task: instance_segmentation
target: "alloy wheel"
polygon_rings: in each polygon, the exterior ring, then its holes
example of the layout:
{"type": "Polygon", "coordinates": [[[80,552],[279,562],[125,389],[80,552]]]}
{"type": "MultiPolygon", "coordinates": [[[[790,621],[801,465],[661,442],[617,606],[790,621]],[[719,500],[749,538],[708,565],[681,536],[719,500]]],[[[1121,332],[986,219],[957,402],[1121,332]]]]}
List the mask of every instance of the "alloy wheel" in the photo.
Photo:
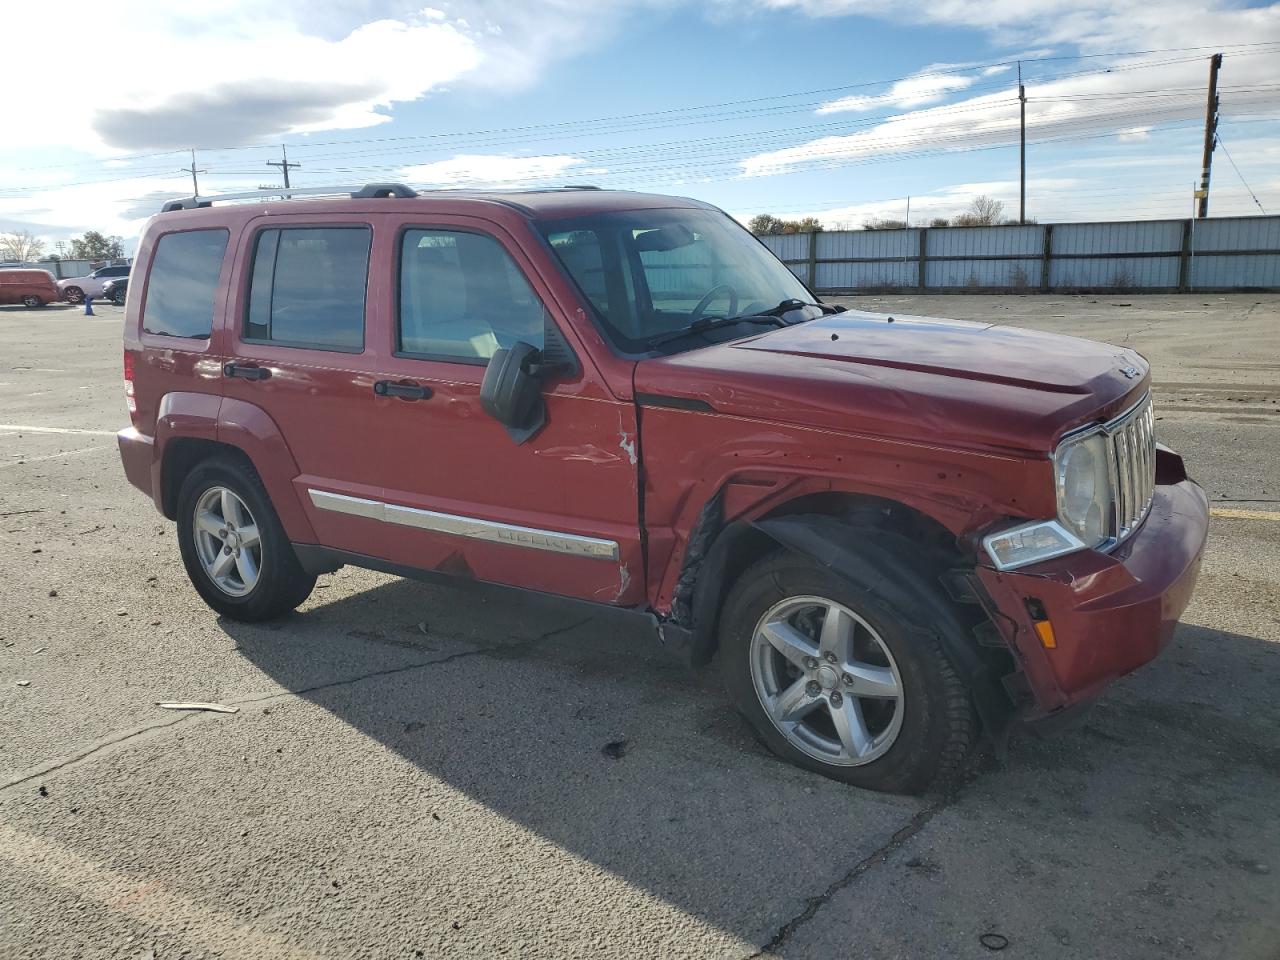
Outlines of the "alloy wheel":
{"type": "Polygon", "coordinates": [[[890,649],[875,629],[853,610],[832,600],[814,596],[799,596],[783,599],[763,614],[754,631],[750,650],[752,679],[758,699],[776,729],[796,748],[821,761],[839,766],[857,766],[872,762],[889,750],[901,730],[904,702],[903,681],[890,649]]]}
{"type": "Polygon", "coordinates": [[[222,592],[235,597],[245,596],[253,590],[259,579],[262,561],[262,543],[259,528],[249,508],[235,492],[225,486],[212,486],[197,499],[192,519],[195,549],[202,567],[211,580],[222,592]]]}

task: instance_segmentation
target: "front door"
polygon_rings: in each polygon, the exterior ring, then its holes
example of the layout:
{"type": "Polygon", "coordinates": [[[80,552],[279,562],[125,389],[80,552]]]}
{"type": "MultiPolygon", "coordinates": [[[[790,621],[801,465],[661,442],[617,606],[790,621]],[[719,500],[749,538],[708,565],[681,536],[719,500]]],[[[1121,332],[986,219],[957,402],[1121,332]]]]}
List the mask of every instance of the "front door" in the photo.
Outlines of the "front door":
{"type": "Polygon", "coordinates": [[[633,604],[642,601],[644,575],[640,533],[635,409],[609,394],[585,356],[577,358],[576,371],[546,384],[547,423],[537,434],[520,443],[481,409],[478,395],[488,359],[496,349],[524,340],[536,347],[567,346],[558,309],[529,258],[509,235],[488,222],[466,217],[416,219],[389,215],[375,240],[373,267],[389,281],[384,308],[370,312],[368,362],[375,368],[361,453],[380,478],[381,493],[370,495],[318,484],[306,492],[315,513],[341,518],[349,548],[400,564],[608,603],[633,604]]]}

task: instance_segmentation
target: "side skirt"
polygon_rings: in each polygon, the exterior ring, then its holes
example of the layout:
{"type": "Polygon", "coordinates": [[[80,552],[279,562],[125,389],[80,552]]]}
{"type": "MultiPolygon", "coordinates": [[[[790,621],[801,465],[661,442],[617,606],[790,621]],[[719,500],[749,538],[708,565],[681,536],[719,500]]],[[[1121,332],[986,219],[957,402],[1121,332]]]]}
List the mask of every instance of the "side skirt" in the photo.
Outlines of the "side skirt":
{"type": "Polygon", "coordinates": [[[648,607],[621,607],[505,584],[391,562],[375,557],[313,544],[291,543],[297,557],[306,572],[312,575],[331,574],[347,564],[413,580],[463,589],[485,589],[516,596],[533,596],[553,599],[567,607],[576,607],[584,613],[603,618],[624,617],[633,622],[635,618],[642,618],[653,632],[661,647],[681,659],[688,660],[688,651],[672,644],[662,633],[659,620],[648,607]]]}

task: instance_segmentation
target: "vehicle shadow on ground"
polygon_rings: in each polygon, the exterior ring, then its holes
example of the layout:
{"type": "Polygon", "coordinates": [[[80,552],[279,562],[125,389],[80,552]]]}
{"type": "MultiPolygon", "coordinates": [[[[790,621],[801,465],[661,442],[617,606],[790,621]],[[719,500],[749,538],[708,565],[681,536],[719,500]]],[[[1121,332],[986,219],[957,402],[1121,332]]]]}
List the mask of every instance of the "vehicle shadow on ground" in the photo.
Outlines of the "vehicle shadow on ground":
{"type": "MultiPolygon", "coordinates": [[[[277,624],[254,626],[220,621],[243,655],[265,674],[421,769],[424,774],[638,888],[749,943],[764,944],[816,897],[878,851],[924,807],[925,801],[857,791],[779,763],[756,743],[721,691],[716,670],[692,671],[664,655],[643,621],[474,584],[459,589],[396,581],[300,613],[277,624]],[[368,658],[368,668],[352,673],[353,652],[368,658]],[[382,671],[375,679],[344,683],[344,678],[382,671]]],[[[1167,656],[1116,689],[1087,723],[1047,741],[1018,735],[1007,760],[980,776],[980,794],[1004,811],[1023,803],[1030,781],[1056,816],[1057,829],[1101,850],[1133,849],[1133,816],[1148,818],[1151,843],[1166,844],[1161,818],[1181,816],[1173,806],[1152,814],[1149,799],[1213,790],[1214,777],[1242,764],[1253,771],[1280,768],[1279,716],[1272,680],[1280,661],[1275,645],[1253,638],[1184,625],[1167,656]],[[1272,706],[1262,713],[1233,715],[1216,702],[1265,702],[1269,686],[1272,706]],[[1207,683],[1201,674],[1211,667],[1227,683],[1207,683]]],[[[1206,798],[1191,829],[1204,829],[1213,804],[1206,798]]],[[[1096,910],[1109,908],[1100,889],[1096,910]]]]}

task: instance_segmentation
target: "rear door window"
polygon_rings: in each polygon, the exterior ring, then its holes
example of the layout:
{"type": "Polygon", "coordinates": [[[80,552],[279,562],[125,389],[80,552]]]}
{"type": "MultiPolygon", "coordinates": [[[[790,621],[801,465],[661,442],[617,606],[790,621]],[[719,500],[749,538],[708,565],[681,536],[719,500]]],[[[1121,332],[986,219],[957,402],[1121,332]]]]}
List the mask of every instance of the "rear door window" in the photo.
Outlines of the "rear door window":
{"type": "Polygon", "coordinates": [[[335,227],[313,228],[294,227],[263,230],[258,234],[250,284],[248,312],[244,333],[244,340],[306,348],[358,353],[364,348],[365,306],[371,236],[369,227],[335,227]]]}
{"type": "Polygon", "coordinates": [[[229,236],[225,228],[166,234],[160,238],[152,259],[143,312],[143,328],[146,333],[207,340],[213,325],[215,295],[229,236]]]}

